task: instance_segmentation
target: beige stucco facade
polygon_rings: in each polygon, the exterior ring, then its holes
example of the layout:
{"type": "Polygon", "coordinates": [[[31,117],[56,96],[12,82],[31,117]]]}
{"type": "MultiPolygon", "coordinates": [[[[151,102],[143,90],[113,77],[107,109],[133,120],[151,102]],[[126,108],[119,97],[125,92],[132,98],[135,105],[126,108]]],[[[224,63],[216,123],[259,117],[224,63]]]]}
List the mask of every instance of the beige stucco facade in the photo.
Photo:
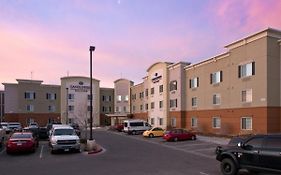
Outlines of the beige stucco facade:
{"type": "MultiPolygon", "coordinates": [[[[85,125],[85,122],[89,122],[90,114],[90,78],[86,77],[78,76],[70,76],[66,77],[62,77],[61,80],[61,119],[62,123],[77,123],[80,125],[85,125]]],[[[93,103],[93,126],[100,126],[100,91],[99,80],[93,79],[92,80],[93,103]]]]}

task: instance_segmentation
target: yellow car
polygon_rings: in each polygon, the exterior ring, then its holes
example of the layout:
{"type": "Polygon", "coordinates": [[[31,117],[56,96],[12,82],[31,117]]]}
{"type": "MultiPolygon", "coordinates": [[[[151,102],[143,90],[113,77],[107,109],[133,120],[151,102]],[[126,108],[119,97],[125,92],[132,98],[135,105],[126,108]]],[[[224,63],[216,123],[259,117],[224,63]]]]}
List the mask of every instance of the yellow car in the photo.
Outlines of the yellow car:
{"type": "Polygon", "coordinates": [[[164,130],[162,128],[158,127],[154,127],[144,132],[143,135],[145,137],[151,137],[149,138],[156,137],[160,137],[164,135],[164,130]]]}

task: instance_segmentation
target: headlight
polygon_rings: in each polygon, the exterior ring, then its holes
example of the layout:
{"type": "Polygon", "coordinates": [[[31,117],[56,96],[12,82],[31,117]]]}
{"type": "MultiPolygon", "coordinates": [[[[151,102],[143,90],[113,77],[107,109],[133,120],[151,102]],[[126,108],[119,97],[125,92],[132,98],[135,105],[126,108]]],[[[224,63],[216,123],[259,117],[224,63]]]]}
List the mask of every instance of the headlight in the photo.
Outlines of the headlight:
{"type": "Polygon", "coordinates": [[[77,139],[76,142],[78,144],[80,144],[80,139],[77,139]]]}
{"type": "Polygon", "coordinates": [[[53,138],[50,140],[51,144],[57,144],[57,140],[53,138]]]}

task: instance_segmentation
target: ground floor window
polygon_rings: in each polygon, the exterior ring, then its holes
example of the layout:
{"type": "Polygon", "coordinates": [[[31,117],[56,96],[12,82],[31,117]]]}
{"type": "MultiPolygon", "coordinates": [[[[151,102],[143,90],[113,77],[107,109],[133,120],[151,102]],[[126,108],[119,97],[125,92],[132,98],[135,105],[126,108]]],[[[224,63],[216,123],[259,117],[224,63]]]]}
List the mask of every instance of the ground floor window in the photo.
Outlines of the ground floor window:
{"type": "Polygon", "coordinates": [[[252,117],[242,117],[241,120],[241,129],[244,130],[252,130],[252,117]]]}
{"type": "Polygon", "coordinates": [[[151,125],[154,125],[154,118],[151,118],[150,121],[151,125]]]}
{"type": "Polygon", "coordinates": [[[176,127],[176,118],[172,118],[171,121],[171,125],[172,127],[176,127]]]}
{"type": "Polygon", "coordinates": [[[159,118],[159,124],[160,126],[163,125],[163,118],[159,118]]]}
{"type": "Polygon", "coordinates": [[[220,128],[221,126],[221,118],[219,117],[213,117],[212,122],[213,129],[214,128],[220,128]]]}
{"type": "Polygon", "coordinates": [[[198,123],[197,117],[192,117],[191,120],[191,127],[197,127],[197,123],[198,123]]]}

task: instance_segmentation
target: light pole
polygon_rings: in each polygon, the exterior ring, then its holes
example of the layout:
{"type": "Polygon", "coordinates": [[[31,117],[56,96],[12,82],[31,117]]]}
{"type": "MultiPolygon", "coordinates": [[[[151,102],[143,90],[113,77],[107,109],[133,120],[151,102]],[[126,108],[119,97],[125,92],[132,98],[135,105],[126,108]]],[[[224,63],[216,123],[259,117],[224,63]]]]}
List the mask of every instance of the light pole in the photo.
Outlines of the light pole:
{"type": "Polygon", "coordinates": [[[93,140],[92,130],[93,118],[92,113],[93,115],[93,99],[92,84],[92,53],[95,49],[95,47],[94,46],[90,46],[89,50],[90,52],[90,139],[88,140],[93,140]]]}

